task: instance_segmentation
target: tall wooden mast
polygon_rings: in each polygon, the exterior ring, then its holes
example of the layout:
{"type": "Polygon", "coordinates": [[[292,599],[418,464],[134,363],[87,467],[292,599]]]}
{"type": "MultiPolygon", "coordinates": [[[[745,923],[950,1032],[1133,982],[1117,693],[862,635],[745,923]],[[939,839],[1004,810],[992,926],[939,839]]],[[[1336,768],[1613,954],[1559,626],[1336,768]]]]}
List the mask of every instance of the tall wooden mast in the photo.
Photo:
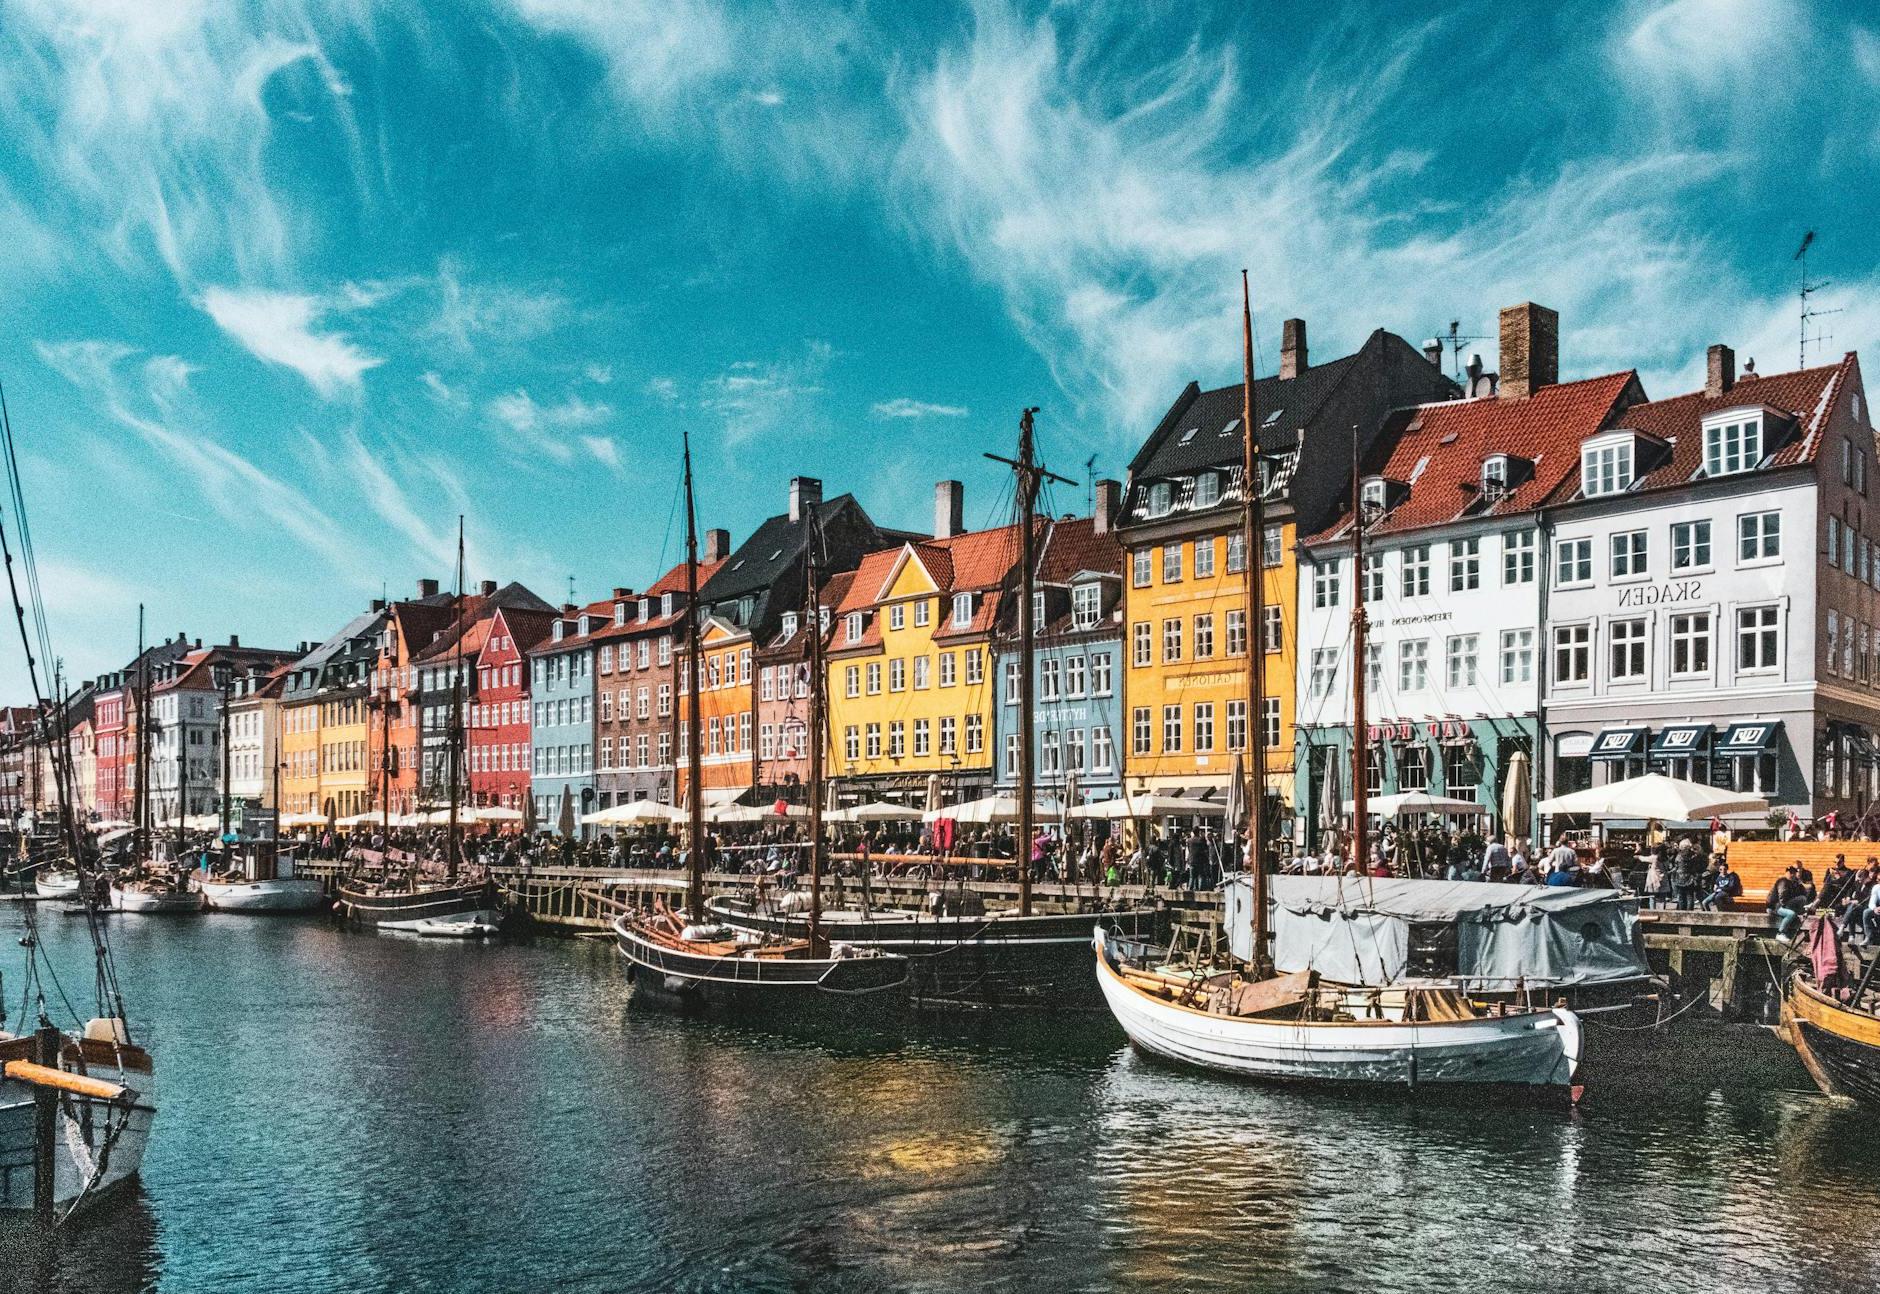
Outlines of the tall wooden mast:
{"type": "MultiPolygon", "coordinates": [[[[1256,974],[1263,977],[1269,972],[1267,883],[1265,861],[1264,803],[1266,779],[1266,749],[1263,714],[1264,601],[1263,543],[1263,479],[1255,419],[1255,384],[1248,272],[1243,268],[1243,504],[1242,513],[1244,572],[1247,618],[1245,633],[1246,661],[1246,744],[1249,753],[1247,847],[1247,862],[1252,884],[1253,929],[1252,958],[1256,974]]],[[[1230,844],[1236,824],[1225,824],[1230,844]]]]}
{"type": "Polygon", "coordinates": [[[698,609],[698,542],[688,431],[682,434],[686,525],[686,671],[686,735],[688,795],[688,915],[692,921],[702,923],[705,917],[704,886],[702,776],[700,741],[700,631],[698,609]]]}
{"type": "Polygon", "coordinates": [[[457,553],[457,587],[453,602],[453,630],[456,634],[453,655],[448,736],[447,769],[449,781],[447,856],[447,879],[454,881],[459,871],[460,851],[458,806],[463,744],[462,687],[462,670],[464,558],[464,520],[460,513],[457,553]]]}
{"type": "Polygon", "coordinates": [[[1353,708],[1352,751],[1353,858],[1361,874],[1368,870],[1367,829],[1367,766],[1368,744],[1365,706],[1366,694],[1366,641],[1367,621],[1364,603],[1364,519],[1359,464],[1358,427],[1354,424],[1352,432],[1352,478],[1351,495],[1354,563],[1353,572],[1352,657],[1351,664],[1353,708]]]}
{"type": "Polygon", "coordinates": [[[808,795],[810,899],[808,930],[811,957],[822,957],[821,894],[824,849],[823,832],[823,775],[827,729],[824,700],[822,625],[820,603],[822,583],[822,536],[816,507],[808,508],[808,541],[806,548],[805,632],[809,633],[808,795]]]}

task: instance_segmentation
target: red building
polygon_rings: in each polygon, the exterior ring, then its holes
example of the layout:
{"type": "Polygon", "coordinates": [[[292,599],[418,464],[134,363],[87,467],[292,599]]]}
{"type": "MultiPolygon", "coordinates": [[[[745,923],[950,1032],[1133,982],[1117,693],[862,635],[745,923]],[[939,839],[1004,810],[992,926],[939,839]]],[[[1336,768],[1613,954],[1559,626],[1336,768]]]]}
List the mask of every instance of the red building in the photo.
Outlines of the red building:
{"type": "Polygon", "coordinates": [[[485,624],[475,662],[475,701],[471,708],[468,727],[470,797],[473,804],[522,809],[530,792],[531,764],[530,712],[530,674],[525,653],[547,638],[555,614],[523,608],[498,609],[485,624]]]}

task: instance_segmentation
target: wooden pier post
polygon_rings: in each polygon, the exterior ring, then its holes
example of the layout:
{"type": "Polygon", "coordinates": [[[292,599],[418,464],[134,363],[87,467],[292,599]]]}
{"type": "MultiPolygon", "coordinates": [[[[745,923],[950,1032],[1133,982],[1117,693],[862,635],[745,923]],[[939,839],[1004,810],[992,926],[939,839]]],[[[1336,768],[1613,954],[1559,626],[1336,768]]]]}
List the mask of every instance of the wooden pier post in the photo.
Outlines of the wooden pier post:
{"type": "MultiPolygon", "coordinates": [[[[34,1141],[34,1215],[40,1223],[50,1225],[55,1222],[56,1152],[58,1103],[59,1095],[57,1089],[44,1085],[34,1085],[35,1122],[34,1141]]],[[[35,1033],[35,1061],[53,1069],[59,1067],[62,1038],[58,1028],[43,1024],[35,1033]]]]}

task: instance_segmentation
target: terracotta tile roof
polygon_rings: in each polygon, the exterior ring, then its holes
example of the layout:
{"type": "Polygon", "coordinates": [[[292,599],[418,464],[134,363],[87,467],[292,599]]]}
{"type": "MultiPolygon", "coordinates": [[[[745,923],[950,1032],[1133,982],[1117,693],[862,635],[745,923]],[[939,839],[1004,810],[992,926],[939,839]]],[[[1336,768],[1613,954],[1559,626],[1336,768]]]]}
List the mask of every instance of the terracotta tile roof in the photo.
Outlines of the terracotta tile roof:
{"type": "MultiPolygon", "coordinates": [[[[1532,510],[1548,500],[1564,480],[1578,480],[1580,441],[1621,421],[1627,406],[1644,398],[1635,373],[1629,370],[1594,378],[1546,386],[1525,399],[1483,398],[1414,406],[1391,414],[1377,445],[1385,461],[1365,463],[1365,471],[1409,489],[1367,534],[1381,536],[1448,524],[1466,517],[1509,516],[1532,510]],[[1503,453],[1531,464],[1528,477],[1485,507],[1479,489],[1484,458],[1503,453]]],[[[1349,504],[1334,524],[1302,542],[1313,543],[1338,539],[1348,531],[1349,504]]]]}
{"type": "MultiPolygon", "coordinates": [[[[686,563],[682,560],[645,591],[647,596],[658,597],[669,592],[680,595],[686,592],[686,563]]],[[[697,585],[702,590],[712,577],[725,565],[726,558],[713,561],[701,561],[698,565],[697,585]]]]}
{"type": "MultiPolygon", "coordinates": [[[[1640,431],[1670,445],[1670,453],[1634,482],[1631,493],[1683,485],[1701,476],[1703,460],[1701,426],[1705,417],[1722,410],[1756,405],[1771,407],[1796,419],[1794,433],[1776,449],[1765,467],[1784,467],[1814,461],[1821,448],[1822,432],[1839,397],[1859,370],[1855,352],[1850,352],[1832,365],[1768,376],[1745,375],[1728,391],[1714,397],[1699,391],[1632,406],[1615,422],[1615,426],[1640,431]]],[[[1582,498],[1577,472],[1561,482],[1550,501],[1558,503],[1582,498]]]]}
{"type": "Polygon", "coordinates": [[[1097,532],[1093,517],[1059,519],[1051,522],[1042,540],[1043,550],[1039,557],[1038,578],[1045,583],[1066,583],[1081,571],[1095,571],[1120,575],[1123,569],[1123,551],[1114,534],[1097,532]]]}

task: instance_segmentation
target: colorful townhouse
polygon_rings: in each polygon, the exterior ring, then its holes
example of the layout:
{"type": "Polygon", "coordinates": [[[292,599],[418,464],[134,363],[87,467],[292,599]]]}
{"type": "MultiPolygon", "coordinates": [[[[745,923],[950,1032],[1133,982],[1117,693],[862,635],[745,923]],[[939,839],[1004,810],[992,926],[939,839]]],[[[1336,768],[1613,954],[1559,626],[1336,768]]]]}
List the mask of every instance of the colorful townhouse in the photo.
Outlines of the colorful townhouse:
{"type": "Polygon", "coordinates": [[[1352,623],[1359,597],[1366,616],[1364,753],[1369,793],[1423,792],[1478,804],[1499,828],[1515,754],[1526,760],[1526,821],[1535,822],[1535,802],[1548,793],[1534,769],[1541,741],[1548,538],[1542,507],[1565,482],[1579,477],[1582,443],[1603,436],[1643,400],[1642,386],[1631,371],[1565,383],[1558,381],[1558,323],[1553,311],[1527,302],[1501,312],[1501,374],[1481,386],[1493,394],[1415,406],[1388,414],[1361,469],[1359,492],[1365,527],[1363,570],[1352,567],[1352,508],[1298,546],[1299,659],[1296,683],[1300,846],[1317,849],[1329,827],[1349,825],[1343,804],[1352,797],[1352,623]]]}
{"type": "Polygon", "coordinates": [[[1439,370],[1440,349],[1422,353],[1394,333],[1377,329],[1356,352],[1319,365],[1310,364],[1305,323],[1286,320],[1278,375],[1255,380],[1253,407],[1262,466],[1261,625],[1249,627],[1242,517],[1244,501],[1243,383],[1204,392],[1193,382],[1181,393],[1131,462],[1118,534],[1128,556],[1124,612],[1129,663],[1123,683],[1128,732],[1124,766],[1132,793],[1220,796],[1237,752],[1228,741],[1230,731],[1244,734],[1248,643],[1259,645],[1264,715],[1267,811],[1278,826],[1295,810],[1293,739],[1298,632],[1294,543],[1330,524],[1349,489],[1354,452],[1367,453],[1389,410],[1457,396],[1458,388],[1439,370]]]}
{"type": "Polygon", "coordinates": [[[1763,376],[1722,345],[1709,348],[1704,389],[1635,406],[1572,448],[1574,467],[1548,501],[1546,759],[1550,790],[1566,791],[1651,770],[1757,794],[1807,820],[1835,812],[1844,819],[1871,811],[1880,787],[1880,512],[1876,505],[1875,433],[1856,354],[1803,371],[1763,376]]]}
{"type": "Polygon", "coordinates": [[[386,613],[369,686],[369,702],[372,708],[369,757],[375,794],[371,807],[397,817],[419,811],[422,774],[422,708],[417,698],[419,682],[415,661],[452,623],[453,594],[441,592],[437,579],[419,579],[415,599],[373,604],[386,613]]]}
{"type": "MultiPolygon", "coordinates": [[[[537,824],[544,830],[557,830],[564,801],[569,805],[575,822],[595,808],[594,755],[595,745],[596,647],[592,635],[613,621],[613,601],[604,599],[581,607],[565,604],[550,624],[549,636],[527,655],[531,673],[531,788],[537,824]]],[[[588,827],[577,828],[583,837],[593,834],[588,827]]]]}
{"type": "Polygon", "coordinates": [[[133,819],[134,801],[138,791],[138,690],[142,680],[153,680],[159,667],[176,660],[191,649],[191,640],[180,633],[174,638],[151,646],[122,669],[100,677],[94,709],[94,728],[97,739],[96,798],[98,812],[103,819],[129,822],[133,819]]]}
{"type": "Polygon", "coordinates": [[[33,748],[32,733],[33,709],[28,706],[0,706],[0,812],[12,819],[28,806],[26,767],[33,748]]]}
{"type": "Polygon", "coordinates": [[[276,811],[276,789],[279,779],[281,694],[290,665],[268,667],[255,666],[240,670],[232,680],[228,698],[229,723],[230,793],[235,802],[272,814],[276,811]]]}
{"type": "MultiPolygon", "coordinates": [[[[776,636],[784,613],[801,610],[806,583],[806,558],[812,531],[820,537],[821,565],[825,574],[854,569],[865,553],[884,548],[901,536],[877,527],[852,494],[824,500],[821,480],[798,476],[790,481],[787,510],[765,520],[745,543],[729,555],[700,591],[700,660],[689,667],[682,658],[678,680],[681,691],[703,678],[699,694],[702,732],[701,771],[708,806],[750,799],[757,774],[755,646],[776,636]]],[[[676,744],[676,776],[681,803],[688,793],[683,700],[676,744]]]]}
{"type": "Polygon", "coordinates": [[[550,624],[555,611],[520,583],[499,587],[495,581],[485,579],[473,591],[451,601],[445,608],[448,617],[429,642],[411,656],[412,687],[407,690],[406,703],[416,711],[418,731],[418,805],[425,811],[448,807],[453,797],[451,782],[453,727],[463,726],[463,744],[457,756],[456,796],[460,804],[470,803],[472,720],[479,701],[478,685],[482,677],[475,663],[487,642],[494,613],[505,608],[541,615],[550,624]]]}
{"type": "Polygon", "coordinates": [[[339,632],[291,663],[283,682],[280,703],[280,732],[282,817],[334,819],[353,816],[377,807],[368,794],[374,783],[372,762],[374,718],[369,705],[372,672],[379,659],[388,612],[383,601],[374,600],[367,611],[348,622],[339,632]]]}
{"type": "Polygon", "coordinates": [[[531,782],[530,675],[526,654],[547,637],[555,617],[553,611],[498,606],[489,617],[481,647],[475,659],[475,701],[471,706],[468,727],[470,803],[522,810],[529,799],[531,782]]]}
{"type": "MultiPolygon", "coordinates": [[[[848,594],[856,575],[852,570],[830,574],[820,585],[817,617],[808,622],[800,611],[784,611],[777,633],[756,652],[758,738],[755,799],[757,803],[806,803],[810,761],[812,635],[820,632],[826,652],[836,621],[836,611],[848,594]]],[[[833,767],[830,744],[825,733],[825,783],[833,767]]]]}
{"type": "Polygon", "coordinates": [[[67,739],[73,810],[82,820],[95,816],[97,801],[96,776],[95,684],[86,682],[64,702],[62,719],[67,739]]]}
{"type": "MultiPolygon", "coordinates": [[[[962,492],[957,481],[937,486],[935,538],[912,540],[864,557],[835,615],[826,683],[834,748],[831,766],[841,803],[881,800],[951,804],[990,794],[995,778],[991,736],[994,709],[993,644],[1021,560],[1018,525],[960,534],[962,492]]],[[[1048,526],[1039,521],[1040,540],[1048,526]]]]}
{"type": "Polygon", "coordinates": [[[238,671],[250,667],[270,668],[293,661],[293,652],[248,648],[232,637],[228,644],[204,648],[198,644],[180,658],[161,667],[153,675],[149,705],[152,723],[149,751],[153,821],[162,824],[179,822],[184,817],[219,813],[222,800],[222,709],[224,691],[238,671]]]}
{"type": "Polygon", "coordinates": [[[1017,787],[1020,745],[1029,736],[1037,794],[1071,805],[1115,798],[1121,790],[1123,765],[1118,744],[1121,725],[1123,554],[1113,531],[1120,501],[1120,485],[1104,480],[1095,486],[1095,514],[1089,518],[1046,521],[1037,553],[1034,604],[1035,639],[1032,678],[1035,719],[1029,733],[1019,725],[1020,635],[1016,605],[1004,619],[997,642],[999,704],[995,712],[995,748],[999,756],[997,785],[1001,790],[1017,787]]]}

